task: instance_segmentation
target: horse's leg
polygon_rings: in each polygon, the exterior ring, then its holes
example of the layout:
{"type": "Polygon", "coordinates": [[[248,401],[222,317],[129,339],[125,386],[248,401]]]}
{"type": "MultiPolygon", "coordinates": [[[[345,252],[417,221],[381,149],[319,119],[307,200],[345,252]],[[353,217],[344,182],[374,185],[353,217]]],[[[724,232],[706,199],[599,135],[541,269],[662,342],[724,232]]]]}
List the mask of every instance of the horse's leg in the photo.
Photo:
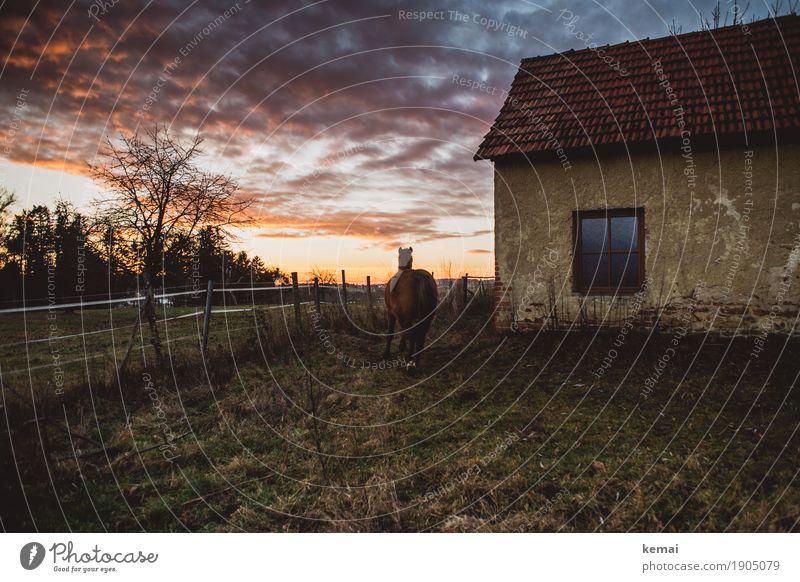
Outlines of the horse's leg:
{"type": "Polygon", "coordinates": [[[425,333],[420,330],[415,334],[413,348],[413,352],[412,357],[413,365],[416,366],[419,364],[421,353],[423,351],[425,340],[425,333]]]}
{"type": "Polygon", "coordinates": [[[396,319],[394,315],[390,312],[388,312],[388,330],[387,334],[385,350],[383,356],[385,360],[389,358],[391,345],[394,333],[396,319]]]}
{"type": "Polygon", "coordinates": [[[413,358],[414,366],[418,365],[421,357],[421,354],[424,349],[426,337],[430,327],[430,314],[426,319],[420,322],[416,330],[415,337],[413,358]]]}
{"type": "Polygon", "coordinates": [[[406,353],[407,349],[407,338],[408,332],[403,332],[401,333],[399,346],[399,351],[402,353],[406,353]]]}

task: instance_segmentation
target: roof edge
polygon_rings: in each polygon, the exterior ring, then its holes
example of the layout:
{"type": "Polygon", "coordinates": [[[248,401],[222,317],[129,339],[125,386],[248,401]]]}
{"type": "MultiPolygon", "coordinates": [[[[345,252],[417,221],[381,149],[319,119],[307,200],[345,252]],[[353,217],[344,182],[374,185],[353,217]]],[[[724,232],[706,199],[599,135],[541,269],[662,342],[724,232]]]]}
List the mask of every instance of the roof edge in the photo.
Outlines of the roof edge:
{"type": "Polygon", "coordinates": [[[763,23],[771,20],[777,22],[800,18],[799,14],[787,14],[782,16],[768,17],[752,22],[735,24],[708,29],[704,29],[682,33],[678,35],[666,35],[652,38],[648,37],[640,39],[627,40],[614,44],[597,45],[595,49],[591,49],[587,47],[578,49],[573,48],[563,51],[528,57],[523,57],[520,62],[520,65],[526,63],[557,56],[571,55],[587,51],[599,49],[611,49],[632,44],[637,44],[669,38],[681,39],[694,35],[709,33],[713,35],[716,31],[722,31],[758,23],[763,23]]]}

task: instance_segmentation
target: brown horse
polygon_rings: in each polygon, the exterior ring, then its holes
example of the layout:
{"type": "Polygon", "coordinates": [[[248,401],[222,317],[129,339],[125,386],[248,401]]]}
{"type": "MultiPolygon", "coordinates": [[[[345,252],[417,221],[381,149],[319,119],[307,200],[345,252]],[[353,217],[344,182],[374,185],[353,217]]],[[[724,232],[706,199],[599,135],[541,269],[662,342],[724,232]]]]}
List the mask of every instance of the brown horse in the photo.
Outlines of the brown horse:
{"type": "Polygon", "coordinates": [[[391,344],[394,335],[395,323],[399,324],[401,336],[400,345],[400,352],[410,351],[410,366],[416,366],[419,361],[427,333],[430,327],[438,301],[438,291],[433,276],[425,270],[411,268],[410,249],[400,249],[401,265],[400,270],[386,286],[384,295],[388,318],[388,329],[384,359],[389,359],[391,344]]]}

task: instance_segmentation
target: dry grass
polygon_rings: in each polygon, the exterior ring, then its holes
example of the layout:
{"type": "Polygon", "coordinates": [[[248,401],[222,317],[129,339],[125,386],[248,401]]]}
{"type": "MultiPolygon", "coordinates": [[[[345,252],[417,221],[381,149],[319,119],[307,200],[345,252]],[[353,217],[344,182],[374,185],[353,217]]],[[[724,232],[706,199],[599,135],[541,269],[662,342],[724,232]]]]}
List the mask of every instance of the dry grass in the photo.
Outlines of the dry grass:
{"type": "MultiPolygon", "coordinates": [[[[51,421],[35,424],[29,406],[5,392],[5,411],[17,461],[4,449],[3,475],[20,474],[32,509],[29,514],[16,479],[5,477],[1,518],[6,529],[74,530],[317,531],[786,531],[797,529],[800,501],[794,484],[798,464],[798,400],[793,383],[800,367],[778,337],[770,341],[770,350],[744,370],[749,341],[686,339],[653,395],[643,400],[639,389],[667,340],[634,336],[604,380],[592,382],[591,374],[611,346],[612,338],[554,334],[503,338],[486,331],[479,315],[450,322],[444,314],[436,321],[422,371],[371,368],[382,351],[381,314],[354,307],[349,315],[329,306],[315,329],[307,312],[298,330],[292,318],[265,311],[251,319],[251,330],[216,336],[205,358],[190,344],[173,353],[174,369],[156,378],[156,391],[164,422],[173,435],[188,434],[174,442],[175,460],[167,461],[158,447],[165,439],[150,391],[142,384],[143,362],[137,360],[120,383],[105,371],[88,386],[76,380],[58,399],[37,385],[37,411],[51,421]],[[56,423],[111,448],[107,459],[90,441],[72,442],[56,423]]],[[[7,385],[28,398],[24,385],[7,385]]]]}

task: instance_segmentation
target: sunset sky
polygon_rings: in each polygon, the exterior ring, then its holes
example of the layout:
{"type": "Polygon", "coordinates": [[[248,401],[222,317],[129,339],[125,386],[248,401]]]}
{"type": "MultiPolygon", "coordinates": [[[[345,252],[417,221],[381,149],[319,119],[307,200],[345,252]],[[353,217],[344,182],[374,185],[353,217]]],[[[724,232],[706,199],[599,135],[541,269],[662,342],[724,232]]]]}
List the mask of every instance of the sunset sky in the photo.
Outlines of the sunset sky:
{"type": "MultiPolygon", "coordinates": [[[[94,161],[102,141],[156,122],[168,124],[176,135],[205,137],[203,165],[235,176],[245,192],[257,198],[258,222],[242,232],[238,246],[285,270],[346,269],[354,282],[369,274],[380,279],[395,270],[397,245],[414,245],[415,264],[443,275],[448,263],[452,273],[493,274],[492,165],[473,161],[473,153],[497,114],[521,58],[586,47],[575,30],[601,44],[665,35],[672,20],[686,32],[699,28],[699,13],[708,14],[714,2],[657,1],[485,2],[284,1],[138,2],[131,0],[96,0],[69,2],[0,2],[0,104],[4,120],[0,132],[0,184],[16,191],[22,208],[63,197],[85,209],[100,190],[87,176],[86,163],[94,161]]],[[[767,14],[763,1],[753,0],[748,14],[767,14]]]]}

